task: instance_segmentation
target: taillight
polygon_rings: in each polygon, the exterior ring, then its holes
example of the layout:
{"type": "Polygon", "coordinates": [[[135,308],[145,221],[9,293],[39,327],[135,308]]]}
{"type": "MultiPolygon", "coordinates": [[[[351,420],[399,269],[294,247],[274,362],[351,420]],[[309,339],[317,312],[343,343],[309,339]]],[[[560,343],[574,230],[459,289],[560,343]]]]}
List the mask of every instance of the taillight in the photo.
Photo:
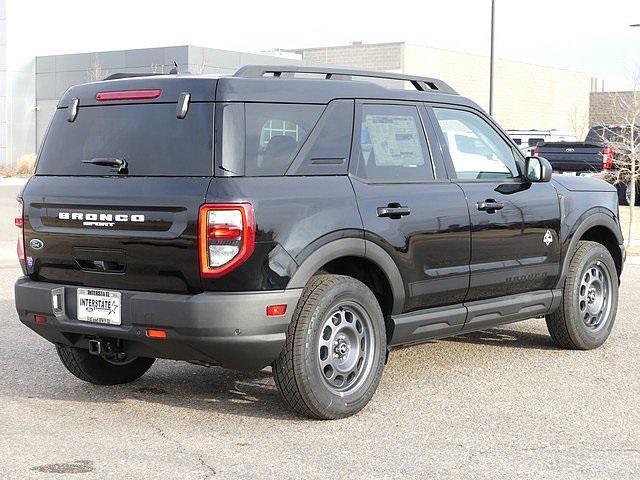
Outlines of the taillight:
{"type": "Polygon", "coordinates": [[[221,277],[237,267],[247,260],[253,252],[255,247],[255,223],[252,205],[247,203],[241,204],[205,204],[200,207],[199,220],[199,238],[200,272],[202,277],[221,277]]]}
{"type": "Polygon", "coordinates": [[[536,146],[533,151],[533,156],[539,156],[540,152],[540,150],[539,146],[536,146]]]}
{"type": "Polygon", "coordinates": [[[603,169],[608,170],[612,170],[614,167],[614,152],[612,148],[610,147],[604,147],[602,152],[603,160],[603,169]]]}
{"type": "Polygon", "coordinates": [[[18,216],[16,216],[14,223],[19,228],[17,250],[17,254],[20,261],[24,262],[25,260],[24,231],[24,213],[23,202],[22,198],[17,198],[18,206],[18,216]]]}

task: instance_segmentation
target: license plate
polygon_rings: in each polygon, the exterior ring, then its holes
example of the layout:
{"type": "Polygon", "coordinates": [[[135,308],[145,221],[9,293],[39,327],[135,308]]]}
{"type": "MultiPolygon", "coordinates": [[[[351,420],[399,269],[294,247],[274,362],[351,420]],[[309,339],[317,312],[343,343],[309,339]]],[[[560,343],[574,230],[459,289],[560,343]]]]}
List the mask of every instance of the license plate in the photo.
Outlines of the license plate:
{"type": "Polygon", "coordinates": [[[562,174],[562,175],[575,176],[577,175],[576,172],[563,171],[562,174]]]}
{"type": "Polygon", "coordinates": [[[81,321],[113,325],[121,325],[121,293],[107,290],[77,288],[77,319],[81,321]]]}

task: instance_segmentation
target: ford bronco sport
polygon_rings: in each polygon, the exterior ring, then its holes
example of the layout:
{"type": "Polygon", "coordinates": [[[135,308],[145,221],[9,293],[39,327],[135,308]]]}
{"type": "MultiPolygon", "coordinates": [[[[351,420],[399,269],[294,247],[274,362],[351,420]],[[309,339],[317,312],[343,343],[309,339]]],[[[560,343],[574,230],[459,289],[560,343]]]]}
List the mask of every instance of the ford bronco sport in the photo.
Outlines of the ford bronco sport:
{"type": "Polygon", "coordinates": [[[142,376],[158,357],[247,370],[272,366],[275,382],[287,405],[298,414],[321,419],[343,418],[361,410],[375,393],[390,349],[534,317],[544,317],[553,341],[562,348],[591,349],[600,346],[611,333],[616,313],[619,280],[625,258],[615,188],[598,179],[552,176],[549,162],[539,157],[524,158],[515,144],[483,110],[438,79],[330,68],[249,66],[228,77],[177,75],[133,76],[74,86],[61,98],[38,157],[36,171],[19,196],[19,258],[24,275],[14,285],[19,320],[55,345],[63,365],[78,378],[101,386],[130,382],[142,376]]]}

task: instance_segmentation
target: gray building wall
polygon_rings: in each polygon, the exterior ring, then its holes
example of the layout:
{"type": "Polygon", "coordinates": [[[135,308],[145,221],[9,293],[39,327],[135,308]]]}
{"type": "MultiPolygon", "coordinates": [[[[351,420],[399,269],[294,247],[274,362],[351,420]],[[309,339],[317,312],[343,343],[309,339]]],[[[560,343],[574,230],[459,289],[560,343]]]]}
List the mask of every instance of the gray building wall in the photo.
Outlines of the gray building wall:
{"type": "Polygon", "coordinates": [[[85,53],[37,57],[35,70],[36,84],[36,140],[33,151],[41,144],[50,120],[55,110],[59,99],[70,86],[100,80],[114,73],[168,73],[177,62],[179,72],[215,74],[232,74],[240,67],[247,64],[290,64],[301,63],[294,60],[266,55],[254,54],[186,45],[168,47],[85,53]]]}

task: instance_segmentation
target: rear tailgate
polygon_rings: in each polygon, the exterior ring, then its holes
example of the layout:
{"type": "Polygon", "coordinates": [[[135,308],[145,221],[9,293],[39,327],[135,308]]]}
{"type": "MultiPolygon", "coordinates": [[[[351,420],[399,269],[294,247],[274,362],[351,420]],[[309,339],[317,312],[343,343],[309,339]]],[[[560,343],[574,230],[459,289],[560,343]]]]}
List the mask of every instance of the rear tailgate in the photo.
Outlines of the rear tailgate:
{"type": "MultiPolygon", "coordinates": [[[[33,279],[94,287],[183,293],[200,291],[200,281],[197,242],[198,209],[204,201],[212,173],[213,129],[213,103],[209,101],[192,102],[184,119],[177,118],[176,109],[180,86],[168,88],[157,99],[99,103],[95,98],[99,91],[119,91],[132,85],[139,91],[145,84],[130,81],[104,82],[82,86],[67,92],[54,116],[38,159],[36,173],[24,188],[25,239],[28,273],[33,279]],[[97,159],[120,159],[126,161],[129,170],[118,173],[114,167],[83,162],[97,159]],[[77,116],[71,121],[69,104],[75,93],[80,100],[77,116]]],[[[154,87],[172,85],[154,80],[154,87]]]]}
{"type": "Polygon", "coordinates": [[[599,172],[603,170],[602,146],[595,144],[587,144],[583,142],[548,142],[539,144],[536,150],[537,155],[546,159],[550,162],[554,170],[559,171],[584,172],[599,172]]]}

